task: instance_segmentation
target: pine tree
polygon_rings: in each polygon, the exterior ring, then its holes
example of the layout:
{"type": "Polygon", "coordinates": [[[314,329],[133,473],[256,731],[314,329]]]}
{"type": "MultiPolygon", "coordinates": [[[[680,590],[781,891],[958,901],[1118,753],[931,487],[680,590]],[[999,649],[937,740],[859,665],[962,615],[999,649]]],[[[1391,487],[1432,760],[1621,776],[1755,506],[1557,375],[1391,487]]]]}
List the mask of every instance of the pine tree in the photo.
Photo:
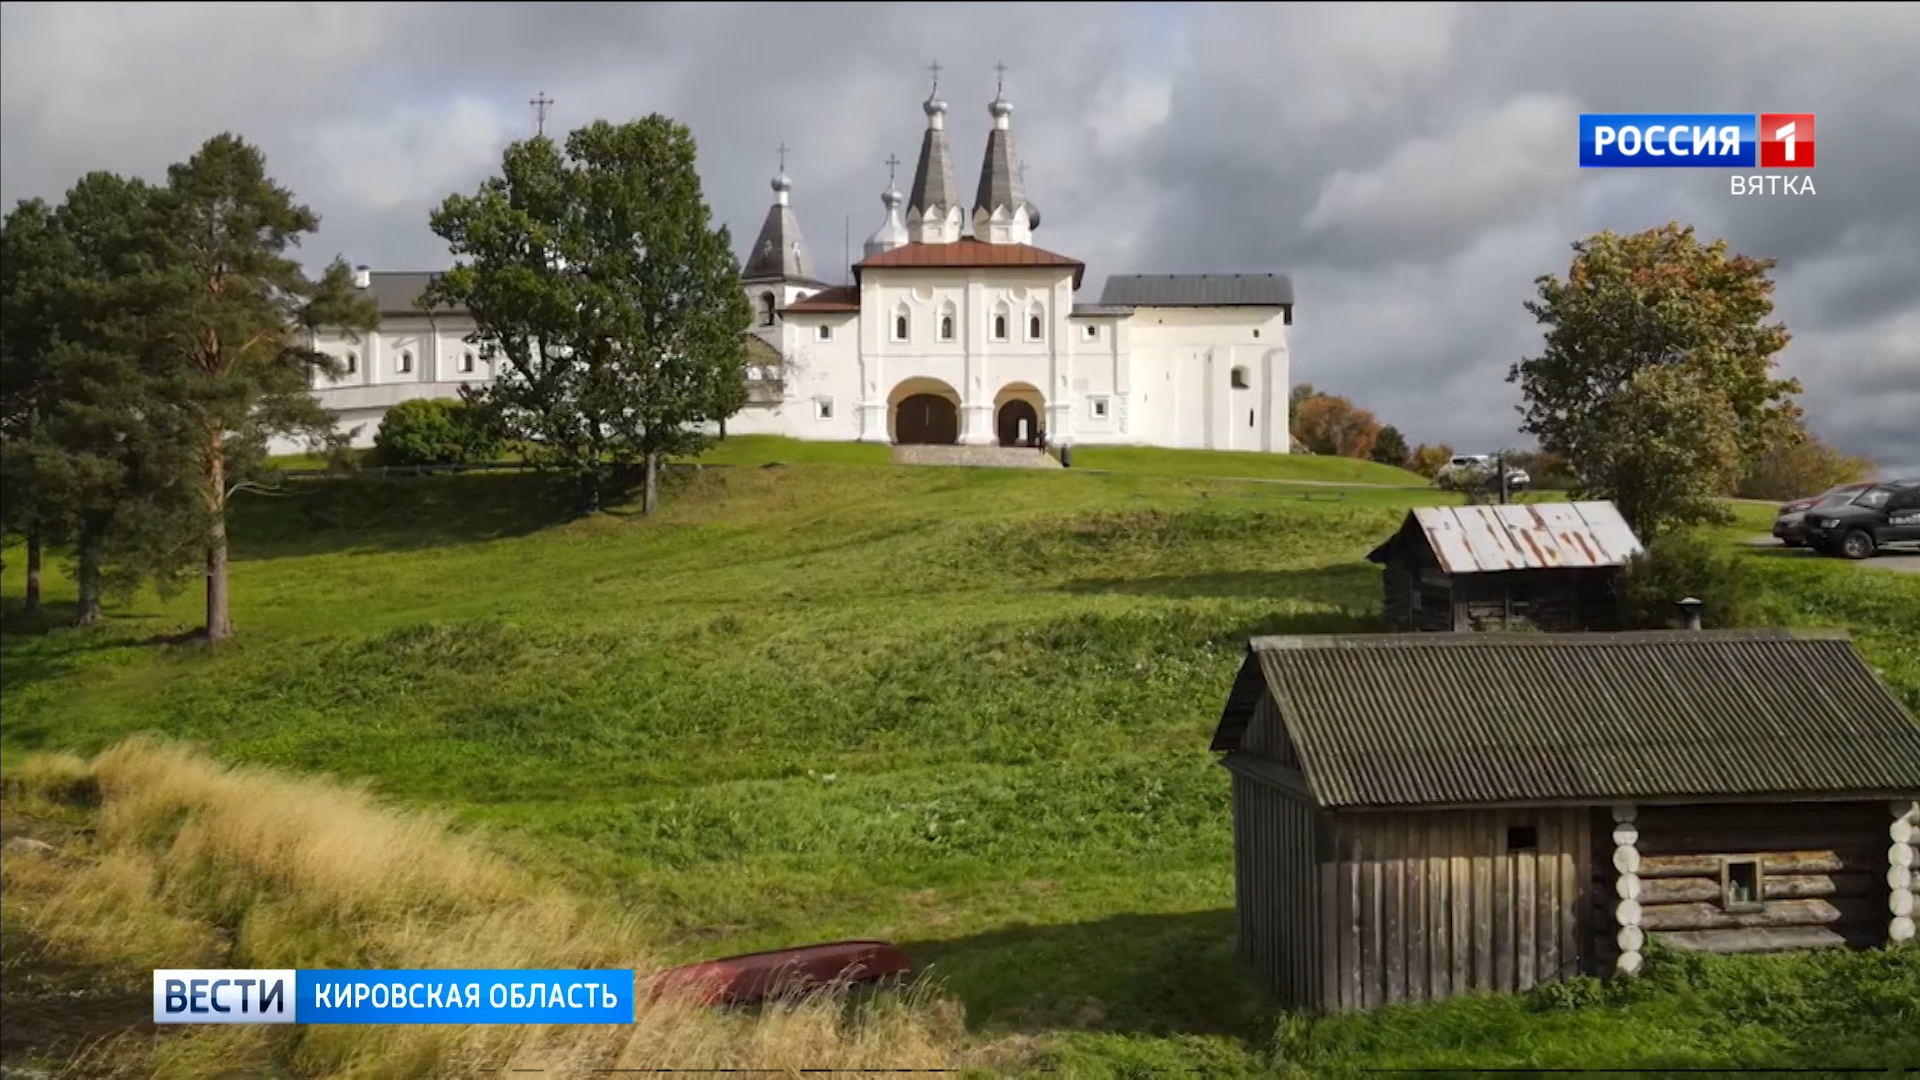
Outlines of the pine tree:
{"type": "Polygon", "coordinates": [[[504,155],[502,174],[485,182],[474,196],[451,196],[433,215],[431,224],[461,262],[430,289],[430,299],[460,304],[473,313],[481,340],[498,343],[505,362],[479,399],[538,464],[557,467],[578,482],[582,510],[596,511],[609,480],[636,464],[645,467],[644,513],[656,509],[658,468],[663,456],[696,452],[706,446],[705,425],[723,420],[745,404],[745,332],[752,321],[727,229],[712,227],[697,175],[695,142],[686,127],[657,114],[624,125],[597,122],[570,135],[563,150],[544,137],[513,145],[504,155]]]}
{"type": "Polygon", "coordinates": [[[94,172],[77,183],[57,210],[25,205],[8,221],[9,247],[7,381],[9,425],[20,436],[8,439],[6,468],[10,519],[25,520],[35,541],[70,545],[76,554],[77,624],[97,622],[108,588],[178,582],[197,510],[180,478],[188,447],[179,412],[158,390],[152,344],[153,260],[160,248],[153,188],[140,181],[94,172]]]}
{"type": "Polygon", "coordinates": [[[166,358],[166,400],[177,403],[197,439],[196,483],[204,511],[203,561],[206,591],[206,637],[219,642],[232,634],[228,581],[227,500],[262,465],[268,440],[277,435],[303,435],[318,448],[339,441],[331,418],[310,393],[315,369],[333,372],[336,363],[313,347],[313,331],[322,326],[358,333],[377,326],[377,306],[354,289],[348,264],[337,258],[319,280],[310,279],[290,252],[320,224],[317,215],[269,177],[262,153],[235,135],[223,134],[208,141],[189,161],[171,167],[159,204],[167,247],[160,260],[158,340],[166,358]]]}

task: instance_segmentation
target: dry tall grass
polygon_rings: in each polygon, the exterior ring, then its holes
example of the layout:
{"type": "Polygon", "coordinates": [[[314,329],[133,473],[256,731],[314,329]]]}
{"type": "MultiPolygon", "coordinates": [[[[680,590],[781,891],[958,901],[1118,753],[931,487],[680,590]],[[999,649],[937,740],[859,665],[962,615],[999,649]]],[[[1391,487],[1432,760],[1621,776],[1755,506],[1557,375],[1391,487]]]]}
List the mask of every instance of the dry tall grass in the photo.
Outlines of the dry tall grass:
{"type": "MultiPolygon", "coordinates": [[[[8,850],[4,866],[9,949],[9,967],[46,965],[117,971],[141,986],[155,967],[360,968],[551,968],[652,969],[660,966],[637,925],[537,883],[434,819],[387,809],[364,790],[323,779],[294,779],[258,769],[224,767],[181,747],[143,739],[116,746],[89,763],[70,758],[39,759],[8,775],[4,802],[12,830],[62,807],[91,827],[71,830],[56,852],[8,850]]],[[[182,1027],[157,1035],[128,1031],[67,1057],[68,1072],[201,1076],[269,1070],[325,1077],[464,1076],[478,1069],[542,1069],[551,1077],[601,1069],[933,1069],[986,1063],[966,1048],[960,1008],[918,987],[855,1004],[823,995],[750,1013],[717,1011],[671,1000],[642,1005],[632,1027],[182,1027]]]]}

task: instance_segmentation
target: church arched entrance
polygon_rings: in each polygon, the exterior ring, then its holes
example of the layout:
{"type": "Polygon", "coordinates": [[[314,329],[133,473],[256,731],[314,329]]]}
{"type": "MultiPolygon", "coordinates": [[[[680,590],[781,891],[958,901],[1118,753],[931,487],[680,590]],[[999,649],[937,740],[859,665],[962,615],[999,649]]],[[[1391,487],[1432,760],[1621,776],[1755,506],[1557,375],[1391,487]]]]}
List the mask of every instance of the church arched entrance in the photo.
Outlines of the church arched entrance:
{"type": "Polygon", "coordinates": [[[916,393],[901,399],[895,408],[894,426],[896,443],[946,445],[957,444],[959,432],[958,410],[953,401],[942,395],[934,393],[916,393]]]}
{"type": "Polygon", "coordinates": [[[1014,399],[1003,403],[997,411],[996,428],[999,444],[1004,447],[1031,446],[1037,445],[1039,430],[1038,413],[1032,404],[1022,399],[1014,399]]]}

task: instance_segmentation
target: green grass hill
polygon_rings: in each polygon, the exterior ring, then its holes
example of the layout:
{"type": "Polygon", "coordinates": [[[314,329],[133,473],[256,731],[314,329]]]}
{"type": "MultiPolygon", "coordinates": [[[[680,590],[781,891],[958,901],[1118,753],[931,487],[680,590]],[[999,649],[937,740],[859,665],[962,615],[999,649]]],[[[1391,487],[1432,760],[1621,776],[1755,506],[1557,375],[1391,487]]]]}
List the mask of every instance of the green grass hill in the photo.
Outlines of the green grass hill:
{"type": "MultiPolygon", "coordinates": [[[[705,461],[730,467],[673,472],[662,513],[564,521],[565,497],[536,475],[293,481],[289,494],[237,499],[233,583],[238,639],[215,652],[173,639],[194,624],[197,596],[133,598],[95,632],[28,632],[7,612],[5,763],[52,750],[91,755],[143,731],[198,745],[221,760],[363,781],[388,801],[446,813],[519,865],[635,914],[669,962],[845,936],[899,940],[965,1007],[970,1038],[1035,1037],[1056,1065],[1091,1076],[1189,1067],[1227,1075],[1298,1066],[1317,1076],[1354,1068],[1786,1066],[1920,1062],[1920,976],[1911,957],[1728,961],[1694,982],[1629,998],[1589,988],[1309,1024],[1282,1019],[1233,968],[1229,788],[1206,743],[1248,635],[1376,629],[1379,572],[1362,559],[1410,507],[1448,500],[1403,471],[1346,460],[1088,448],[1063,472],[891,468],[884,448],[730,439],[705,461]]],[[[1843,564],[1755,557],[1779,619],[1848,627],[1910,705],[1920,709],[1920,579],[1843,564]]],[[[3,592],[18,605],[20,552],[8,551],[3,592]]],[[[70,586],[49,568],[51,606],[71,602],[70,586]]]]}

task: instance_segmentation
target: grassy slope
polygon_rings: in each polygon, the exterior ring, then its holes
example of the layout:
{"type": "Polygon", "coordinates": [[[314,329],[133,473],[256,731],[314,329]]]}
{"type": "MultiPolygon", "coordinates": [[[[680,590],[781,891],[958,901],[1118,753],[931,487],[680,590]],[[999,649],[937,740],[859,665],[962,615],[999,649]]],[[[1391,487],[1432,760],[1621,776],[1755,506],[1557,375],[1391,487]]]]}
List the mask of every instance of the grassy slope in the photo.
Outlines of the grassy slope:
{"type": "MultiPolygon", "coordinates": [[[[195,598],[140,602],[99,633],[8,637],[6,756],[50,745],[90,752],[140,729],[196,740],[230,758],[369,779],[378,790],[490,827],[529,862],[644,910],[684,958],[841,936],[891,936],[945,977],[975,1026],[994,1031],[1084,1028],[1072,1055],[1240,1067],[1272,1044],[1272,1013],[1233,971],[1227,782],[1204,749],[1226,683],[1248,634],[1369,629],[1379,580],[1360,557],[1424,491],[1306,489],[1153,475],[817,467],[712,471],[682,480],[659,521],[617,516],[562,526],[534,477],[482,476],[315,485],[296,497],[252,502],[237,522],[236,598],[243,638],[218,654],[146,643],[192,624],[195,598]]],[[[1690,1007],[1624,1002],[1564,1011],[1545,1027],[1526,1020],[1528,1005],[1475,1003],[1326,1026],[1284,1044],[1319,1065],[1637,1065],[1764,1060],[1777,1041],[1690,1007]],[[1452,1016],[1472,1038],[1436,1039],[1421,1029],[1452,1016]],[[1657,1014],[1674,1037],[1647,1041],[1627,1033],[1657,1014]]],[[[1785,617],[1851,627],[1912,705],[1920,706],[1920,580],[1836,564],[1761,560],[1785,617]]],[[[1885,1048],[1850,1029],[1810,1035],[1809,1052],[1885,1048]]],[[[18,557],[8,557],[6,591],[18,594],[18,557]]]]}

